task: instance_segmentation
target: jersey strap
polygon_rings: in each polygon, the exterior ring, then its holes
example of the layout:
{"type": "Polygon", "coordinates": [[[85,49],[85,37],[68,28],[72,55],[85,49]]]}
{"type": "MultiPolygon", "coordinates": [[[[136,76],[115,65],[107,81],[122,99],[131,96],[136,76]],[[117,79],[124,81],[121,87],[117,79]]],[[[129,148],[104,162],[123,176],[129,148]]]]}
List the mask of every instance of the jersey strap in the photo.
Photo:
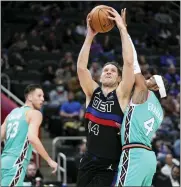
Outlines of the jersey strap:
{"type": "Polygon", "coordinates": [[[125,144],[122,146],[122,151],[126,149],[137,148],[142,148],[146,149],[150,151],[152,151],[152,148],[149,147],[141,143],[135,143],[137,142],[133,143],[125,144]]]}

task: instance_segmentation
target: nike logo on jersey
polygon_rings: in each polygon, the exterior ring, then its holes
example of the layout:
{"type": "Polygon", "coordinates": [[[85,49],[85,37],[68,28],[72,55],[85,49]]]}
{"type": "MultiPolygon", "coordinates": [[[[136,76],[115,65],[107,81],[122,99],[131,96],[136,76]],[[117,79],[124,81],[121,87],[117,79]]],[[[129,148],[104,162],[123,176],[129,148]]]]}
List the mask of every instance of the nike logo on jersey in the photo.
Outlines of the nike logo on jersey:
{"type": "Polygon", "coordinates": [[[100,93],[102,92],[98,92],[94,94],[97,95],[100,97],[100,93]]]}
{"type": "Polygon", "coordinates": [[[114,96],[112,95],[108,97],[107,96],[107,100],[110,100],[114,98],[114,96]]]}

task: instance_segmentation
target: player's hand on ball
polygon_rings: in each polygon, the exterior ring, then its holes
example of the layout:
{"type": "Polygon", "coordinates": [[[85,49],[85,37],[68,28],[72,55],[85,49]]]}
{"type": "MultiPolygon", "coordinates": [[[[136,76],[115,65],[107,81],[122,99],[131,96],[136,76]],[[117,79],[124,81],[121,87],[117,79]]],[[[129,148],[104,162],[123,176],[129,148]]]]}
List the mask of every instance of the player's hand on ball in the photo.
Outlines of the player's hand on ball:
{"type": "Polygon", "coordinates": [[[126,18],[126,8],[125,8],[121,10],[121,16],[124,23],[125,27],[127,27],[126,18]]]}
{"type": "Polygon", "coordinates": [[[108,10],[107,11],[111,14],[107,17],[111,20],[114,20],[119,30],[120,29],[125,29],[126,27],[122,18],[120,15],[115,9],[111,8],[108,10]]]}
{"type": "Polygon", "coordinates": [[[53,174],[56,173],[57,169],[58,169],[58,165],[55,161],[51,160],[48,162],[48,165],[54,170],[52,172],[53,174]]]}
{"type": "Polygon", "coordinates": [[[90,14],[88,14],[87,19],[87,34],[93,36],[94,36],[99,32],[94,31],[91,27],[90,24],[91,26],[91,21],[90,14]]]}

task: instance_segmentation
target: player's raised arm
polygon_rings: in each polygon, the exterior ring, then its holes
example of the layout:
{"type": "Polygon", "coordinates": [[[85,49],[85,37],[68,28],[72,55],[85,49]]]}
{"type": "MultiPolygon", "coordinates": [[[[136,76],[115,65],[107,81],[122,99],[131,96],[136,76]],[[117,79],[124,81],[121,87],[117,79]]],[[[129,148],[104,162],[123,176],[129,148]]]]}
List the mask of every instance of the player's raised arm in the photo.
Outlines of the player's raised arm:
{"type": "Polygon", "coordinates": [[[88,14],[87,21],[87,34],[83,45],[78,57],[77,66],[77,71],[80,83],[81,86],[83,90],[86,95],[87,96],[91,96],[94,90],[98,85],[92,78],[92,77],[88,69],[87,68],[89,55],[92,42],[94,37],[97,33],[98,32],[93,31],[90,26],[90,19],[88,14]]]}
{"type": "Polygon", "coordinates": [[[128,99],[130,96],[131,91],[134,83],[135,79],[133,68],[133,50],[128,34],[126,26],[125,26],[121,16],[119,14],[116,10],[111,8],[109,11],[111,15],[109,18],[115,21],[118,28],[120,32],[121,39],[122,45],[123,65],[122,80],[117,89],[117,93],[121,99],[128,99]]]}
{"type": "Polygon", "coordinates": [[[54,174],[57,170],[57,163],[52,160],[46,151],[40,140],[38,136],[39,130],[39,128],[42,122],[42,115],[40,111],[36,110],[32,110],[27,113],[27,120],[29,125],[28,134],[28,140],[41,156],[44,160],[46,160],[48,164],[53,170],[52,174],[53,172],[54,174]]]}
{"type": "Polygon", "coordinates": [[[145,79],[141,72],[141,71],[138,61],[137,57],[137,53],[135,49],[134,45],[131,39],[131,36],[130,39],[133,49],[134,59],[134,66],[135,82],[135,86],[141,90],[147,90],[147,87],[145,83],[145,79]]]}
{"type": "MultiPolygon", "coordinates": [[[[134,69],[135,79],[135,83],[136,87],[144,90],[147,90],[147,87],[145,83],[145,79],[141,72],[141,70],[138,62],[137,53],[136,51],[133,43],[130,36],[129,37],[130,41],[132,45],[133,50],[134,64],[134,69]]],[[[127,26],[126,21],[126,9],[124,9],[123,11],[122,9],[121,16],[122,18],[125,26],[127,26]]]]}

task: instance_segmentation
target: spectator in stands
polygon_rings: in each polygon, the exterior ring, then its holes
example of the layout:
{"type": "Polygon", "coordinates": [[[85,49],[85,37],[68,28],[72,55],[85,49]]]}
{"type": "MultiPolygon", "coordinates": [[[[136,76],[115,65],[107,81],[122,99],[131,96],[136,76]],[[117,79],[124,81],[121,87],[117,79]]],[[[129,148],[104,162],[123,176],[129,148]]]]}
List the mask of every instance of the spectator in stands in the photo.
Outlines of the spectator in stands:
{"type": "Polygon", "coordinates": [[[52,66],[50,65],[44,69],[43,74],[42,80],[44,83],[45,84],[49,84],[53,83],[55,78],[55,74],[52,66]]]}
{"type": "Polygon", "coordinates": [[[60,18],[61,14],[61,11],[59,6],[55,3],[52,5],[51,14],[51,18],[54,20],[58,18],[60,18]]]}
{"type": "Polygon", "coordinates": [[[164,77],[166,78],[169,83],[170,84],[174,84],[172,83],[179,85],[180,83],[180,78],[179,74],[176,73],[176,69],[174,65],[172,65],[174,64],[170,65],[168,69],[168,73],[166,73],[164,77]]]}
{"type": "Polygon", "coordinates": [[[156,142],[157,155],[157,159],[163,163],[164,163],[166,155],[169,154],[171,154],[171,151],[167,144],[163,141],[160,140],[156,142]]]}
{"type": "Polygon", "coordinates": [[[167,39],[167,43],[171,46],[178,47],[176,46],[180,45],[180,33],[179,35],[180,31],[179,30],[179,34],[178,31],[174,29],[174,31],[173,29],[170,35],[167,39]]]}
{"type": "Polygon", "coordinates": [[[170,37],[171,36],[171,32],[169,30],[166,26],[163,26],[160,31],[159,36],[160,38],[165,40],[166,39],[170,37]]]}
{"type": "Polygon", "coordinates": [[[9,60],[10,66],[12,66],[15,70],[20,71],[22,71],[26,65],[26,62],[21,53],[14,51],[16,52],[11,53],[9,56],[9,60]]]}
{"type": "Polygon", "coordinates": [[[176,65],[176,58],[170,53],[168,49],[166,49],[165,52],[165,54],[161,56],[160,60],[161,66],[166,67],[164,66],[169,67],[171,65],[176,65]]]}
{"type": "Polygon", "coordinates": [[[167,14],[164,6],[161,6],[159,12],[155,14],[155,17],[154,17],[156,21],[157,21],[163,24],[172,24],[173,22],[172,18],[171,17],[168,13],[167,14]]]}
{"type": "Polygon", "coordinates": [[[64,70],[62,68],[58,68],[55,73],[55,83],[57,84],[61,84],[65,83],[64,76],[63,72],[64,74],[64,70]]]}
{"type": "Polygon", "coordinates": [[[174,165],[172,168],[170,177],[172,185],[172,187],[176,187],[180,186],[180,165],[174,165]]]}
{"type": "Polygon", "coordinates": [[[51,18],[50,18],[48,9],[44,9],[44,10],[41,16],[40,15],[40,20],[43,21],[45,27],[46,26],[50,26],[51,20],[51,18]]]}
{"type": "Polygon", "coordinates": [[[101,44],[96,40],[96,37],[95,37],[91,46],[91,47],[90,51],[92,56],[94,57],[92,58],[99,58],[100,56],[103,52],[103,48],[101,44]]]}
{"type": "Polygon", "coordinates": [[[60,45],[61,41],[58,40],[57,37],[56,37],[54,32],[50,32],[49,35],[48,39],[46,40],[45,45],[49,52],[55,53],[59,53],[61,48],[62,48],[61,43],[60,45]]]}
{"type": "Polygon", "coordinates": [[[50,100],[48,105],[52,107],[57,107],[61,105],[68,100],[68,93],[65,89],[64,85],[57,85],[55,90],[50,91],[49,96],[49,100],[50,100]]]}
{"type": "Polygon", "coordinates": [[[143,21],[145,16],[145,12],[142,7],[137,7],[135,17],[135,22],[139,23],[143,23],[143,21]]]}
{"type": "Polygon", "coordinates": [[[81,124],[80,125],[80,120],[82,120],[83,116],[84,113],[83,108],[80,102],[76,101],[75,101],[74,97],[75,99],[74,93],[70,91],[69,93],[68,91],[68,101],[63,103],[61,107],[60,108],[60,115],[61,119],[64,124],[65,129],[69,129],[71,130],[66,133],[69,135],[73,133],[74,135],[74,131],[72,132],[73,129],[78,129],[81,124]]]}
{"type": "Polygon", "coordinates": [[[30,34],[28,38],[28,42],[30,50],[34,51],[38,51],[42,50],[43,46],[45,47],[43,42],[41,41],[39,33],[37,30],[38,29],[33,29],[30,34]]]}
{"type": "Polygon", "coordinates": [[[63,40],[64,45],[65,44],[74,45],[76,40],[75,37],[75,36],[71,28],[69,27],[65,27],[65,29],[63,33],[63,38],[62,36],[63,40]]]}
{"type": "Polygon", "coordinates": [[[82,113],[81,109],[82,111],[82,105],[77,101],[75,101],[74,97],[75,99],[74,93],[70,91],[69,93],[68,91],[68,101],[64,102],[61,107],[60,110],[60,116],[64,118],[67,122],[68,119],[68,121],[70,120],[71,122],[72,118],[78,119],[76,118],[80,119],[79,118],[81,119],[83,117],[81,111],[82,113]]]}
{"type": "Polygon", "coordinates": [[[77,76],[73,76],[75,77],[70,78],[67,82],[68,89],[73,92],[74,92],[76,99],[77,97],[77,93],[79,95],[82,89],[81,90],[80,83],[77,76]]]}
{"type": "Polygon", "coordinates": [[[25,37],[26,37],[25,33],[21,33],[18,41],[15,41],[17,42],[13,44],[17,47],[18,50],[23,51],[28,50],[28,43],[25,37]]]}
{"type": "Polygon", "coordinates": [[[59,65],[63,70],[63,79],[65,83],[69,83],[67,82],[71,80],[71,79],[75,79],[76,75],[76,69],[75,62],[73,58],[73,56],[71,52],[66,52],[64,56],[65,57],[61,59],[59,65]]]}
{"type": "Polygon", "coordinates": [[[41,171],[37,171],[37,168],[35,163],[34,162],[30,162],[27,169],[26,175],[24,181],[25,182],[31,183],[31,185],[35,185],[36,183],[36,178],[41,178],[42,181],[43,177],[41,173],[39,172],[41,171]]]}
{"type": "Polygon", "coordinates": [[[172,187],[172,186],[171,182],[170,177],[166,176],[165,175],[161,173],[161,169],[162,167],[161,162],[158,161],[157,164],[156,172],[153,178],[153,179],[152,183],[153,187],[162,187],[160,186],[168,187],[172,187]]]}
{"type": "Polygon", "coordinates": [[[85,36],[87,32],[87,28],[85,24],[85,20],[84,19],[80,21],[82,22],[76,26],[75,31],[76,33],[80,35],[85,36]]]}
{"type": "Polygon", "coordinates": [[[171,175],[171,171],[173,164],[172,160],[173,158],[172,154],[167,154],[165,160],[165,165],[163,166],[161,170],[162,174],[167,175],[165,176],[170,176],[171,175]]]}
{"type": "Polygon", "coordinates": [[[79,82],[77,82],[77,81],[76,72],[76,68],[75,64],[70,64],[72,65],[66,64],[65,65],[63,68],[64,70],[63,74],[64,76],[64,80],[68,85],[68,88],[73,91],[75,90],[76,93],[75,87],[76,89],[77,87],[77,83],[78,83],[79,86],[79,82]],[[70,87],[69,84],[70,84],[71,84],[70,87]],[[72,81],[72,84],[71,83],[72,81]]]}
{"type": "Polygon", "coordinates": [[[59,67],[66,68],[70,69],[73,63],[74,65],[75,62],[73,58],[72,52],[67,52],[63,55],[65,56],[60,60],[59,67]]]}

